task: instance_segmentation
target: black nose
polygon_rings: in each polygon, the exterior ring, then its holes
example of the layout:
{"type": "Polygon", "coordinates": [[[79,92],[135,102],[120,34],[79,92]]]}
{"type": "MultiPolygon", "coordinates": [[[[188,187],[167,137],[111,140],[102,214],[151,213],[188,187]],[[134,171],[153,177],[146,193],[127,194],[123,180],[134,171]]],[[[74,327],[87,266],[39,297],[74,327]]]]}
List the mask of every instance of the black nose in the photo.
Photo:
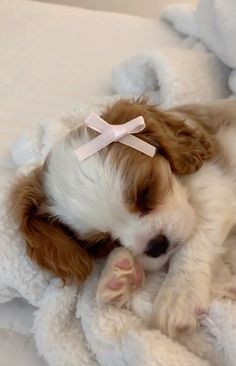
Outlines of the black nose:
{"type": "Polygon", "coordinates": [[[163,235],[157,235],[157,236],[150,240],[147,245],[145,252],[145,254],[151,257],[155,258],[160,256],[166,253],[168,249],[169,245],[168,239],[163,235]]]}

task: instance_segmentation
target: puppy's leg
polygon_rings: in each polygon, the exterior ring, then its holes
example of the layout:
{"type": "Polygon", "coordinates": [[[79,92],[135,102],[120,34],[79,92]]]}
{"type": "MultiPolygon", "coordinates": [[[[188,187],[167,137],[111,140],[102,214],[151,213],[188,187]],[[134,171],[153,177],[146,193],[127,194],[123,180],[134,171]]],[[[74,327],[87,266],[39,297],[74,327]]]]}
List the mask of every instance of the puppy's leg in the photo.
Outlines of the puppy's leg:
{"type": "Polygon", "coordinates": [[[207,312],[210,299],[210,293],[212,277],[212,268],[215,258],[220,250],[219,247],[223,241],[220,236],[218,231],[215,230],[216,235],[210,232],[199,232],[175,254],[171,260],[168,274],[161,287],[154,302],[153,313],[154,321],[159,329],[164,333],[172,337],[177,337],[180,332],[197,328],[198,320],[207,312]]]}
{"type": "Polygon", "coordinates": [[[118,307],[123,307],[121,306],[129,307],[129,301],[131,297],[133,292],[138,288],[142,286],[144,279],[144,274],[140,264],[132,255],[127,249],[121,248],[116,248],[110,255],[107,262],[105,267],[101,275],[97,290],[97,302],[101,305],[110,303],[118,307]]]}
{"type": "Polygon", "coordinates": [[[233,185],[215,167],[207,166],[202,168],[202,172],[203,176],[207,176],[207,184],[203,185],[204,191],[202,187],[202,175],[197,176],[189,182],[189,188],[193,193],[194,203],[197,208],[197,220],[195,230],[193,236],[175,253],[171,259],[168,273],[156,297],[153,310],[154,321],[160,330],[172,337],[176,337],[180,331],[195,329],[199,323],[199,319],[208,309],[212,279],[212,273],[215,261],[223,251],[224,242],[235,223],[235,216],[233,185]]]}
{"type": "Polygon", "coordinates": [[[192,268],[182,267],[182,271],[178,271],[169,273],[163,283],[155,299],[153,307],[153,316],[152,323],[156,325],[162,332],[174,338],[178,337],[180,333],[188,330],[192,330],[196,328],[199,320],[207,311],[210,298],[210,292],[211,276],[210,267],[200,268],[193,271],[194,263],[192,268]]]}

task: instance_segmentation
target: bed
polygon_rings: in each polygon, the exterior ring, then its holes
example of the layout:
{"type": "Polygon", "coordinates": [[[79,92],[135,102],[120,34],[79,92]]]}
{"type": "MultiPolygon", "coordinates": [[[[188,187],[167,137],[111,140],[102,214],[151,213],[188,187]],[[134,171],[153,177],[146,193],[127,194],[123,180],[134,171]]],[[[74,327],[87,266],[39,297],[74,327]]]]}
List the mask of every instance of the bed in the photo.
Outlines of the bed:
{"type": "MultiPolygon", "coordinates": [[[[157,20],[151,20],[127,15],[94,11],[60,5],[49,4],[24,0],[0,0],[0,68],[1,72],[0,85],[0,130],[1,180],[5,180],[12,172],[3,163],[7,149],[19,132],[32,124],[51,117],[57,117],[74,109],[80,102],[88,102],[91,98],[99,96],[110,95],[114,93],[111,87],[111,71],[114,66],[125,58],[144,50],[151,50],[158,46],[181,46],[183,41],[180,37],[164,24],[157,20]]],[[[4,304],[0,308],[0,343],[1,365],[8,366],[20,365],[41,366],[46,364],[39,358],[29,337],[15,332],[6,332],[4,328],[21,329],[21,333],[31,320],[25,316],[27,310],[33,312],[33,308],[21,301],[4,304]]]]}

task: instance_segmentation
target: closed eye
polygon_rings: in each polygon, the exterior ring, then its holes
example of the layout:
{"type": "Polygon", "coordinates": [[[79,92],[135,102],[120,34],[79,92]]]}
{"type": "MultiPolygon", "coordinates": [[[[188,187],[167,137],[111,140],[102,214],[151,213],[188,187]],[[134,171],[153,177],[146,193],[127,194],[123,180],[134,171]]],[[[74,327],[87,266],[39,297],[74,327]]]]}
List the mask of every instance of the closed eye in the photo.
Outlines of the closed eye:
{"type": "Polygon", "coordinates": [[[142,211],[139,215],[139,217],[143,217],[148,215],[149,214],[155,210],[151,208],[149,209],[142,210],[142,211]]]}
{"type": "Polygon", "coordinates": [[[137,193],[137,197],[135,201],[135,204],[139,212],[141,217],[150,214],[154,209],[155,202],[154,192],[154,188],[152,184],[147,184],[149,185],[145,185],[139,189],[137,193]]]}

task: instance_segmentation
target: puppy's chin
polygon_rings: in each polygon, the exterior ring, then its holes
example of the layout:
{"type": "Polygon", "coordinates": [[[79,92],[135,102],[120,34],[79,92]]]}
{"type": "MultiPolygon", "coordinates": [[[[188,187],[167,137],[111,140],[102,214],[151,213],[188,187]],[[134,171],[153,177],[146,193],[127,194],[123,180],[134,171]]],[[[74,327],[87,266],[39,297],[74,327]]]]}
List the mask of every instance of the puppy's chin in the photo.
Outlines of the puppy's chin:
{"type": "Polygon", "coordinates": [[[172,256],[180,246],[181,245],[178,245],[176,246],[167,252],[167,253],[156,258],[154,258],[150,257],[145,254],[143,254],[139,256],[139,260],[141,264],[143,269],[147,272],[153,272],[162,270],[166,270],[169,261],[172,256]]]}
{"type": "Polygon", "coordinates": [[[144,254],[139,257],[139,260],[143,268],[146,272],[153,272],[161,270],[169,260],[170,259],[170,255],[169,254],[163,255],[157,258],[152,258],[144,254]]]}

